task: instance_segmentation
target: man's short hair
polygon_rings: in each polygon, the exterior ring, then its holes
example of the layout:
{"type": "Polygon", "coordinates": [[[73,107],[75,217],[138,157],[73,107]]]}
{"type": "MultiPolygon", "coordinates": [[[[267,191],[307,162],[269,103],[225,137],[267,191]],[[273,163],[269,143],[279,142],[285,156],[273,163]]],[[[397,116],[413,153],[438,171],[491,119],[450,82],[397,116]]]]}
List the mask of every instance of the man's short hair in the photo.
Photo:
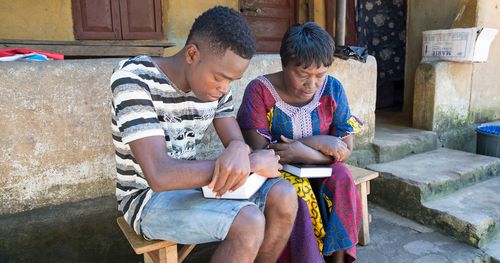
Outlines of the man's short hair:
{"type": "Polygon", "coordinates": [[[331,36],[317,24],[313,22],[308,22],[301,24],[296,24],[290,27],[285,34],[282,40],[280,51],[282,66],[285,67],[291,62],[295,63],[296,67],[300,65],[306,68],[310,66],[314,63],[317,67],[323,66],[328,67],[332,64],[334,57],[335,43],[331,36]]]}
{"type": "Polygon", "coordinates": [[[255,37],[244,17],[238,12],[227,7],[217,6],[206,11],[197,18],[193,24],[187,39],[187,44],[196,41],[206,41],[209,45],[210,49],[216,52],[223,53],[228,49],[229,49],[241,57],[247,59],[252,58],[256,51],[255,37]]]}

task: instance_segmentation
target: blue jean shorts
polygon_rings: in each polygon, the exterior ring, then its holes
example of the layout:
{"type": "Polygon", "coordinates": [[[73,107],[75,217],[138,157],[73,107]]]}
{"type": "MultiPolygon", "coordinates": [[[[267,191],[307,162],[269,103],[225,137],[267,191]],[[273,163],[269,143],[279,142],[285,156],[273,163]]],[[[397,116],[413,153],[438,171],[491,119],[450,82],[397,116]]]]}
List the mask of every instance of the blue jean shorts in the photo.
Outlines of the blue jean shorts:
{"type": "Polygon", "coordinates": [[[181,244],[198,244],[224,240],[228,233],[231,225],[236,216],[241,209],[246,206],[256,206],[264,213],[267,194],[276,183],[282,180],[281,178],[273,178],[267,180],[261,188],[248,200],[208,199],[203,197],[201,189],[183,190],[170,191],[154,193],[143,209],[141,217],[141,230],[145,238],[149,239],[166,240],[172,241],[181,244]]]}

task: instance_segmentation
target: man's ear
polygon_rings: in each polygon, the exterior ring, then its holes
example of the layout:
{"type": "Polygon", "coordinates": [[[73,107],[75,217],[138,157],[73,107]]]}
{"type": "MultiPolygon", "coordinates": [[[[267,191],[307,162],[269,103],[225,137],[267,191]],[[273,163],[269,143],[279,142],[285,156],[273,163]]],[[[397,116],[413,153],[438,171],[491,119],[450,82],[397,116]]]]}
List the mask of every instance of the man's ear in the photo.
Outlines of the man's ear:
{"type": "Polygon", "coordinates": [[[200,59],[200,51],[197,46],[196,44],[192,43],[185,45],[185,57],[187,64],[192,64],[197,63],[200,59]]]}

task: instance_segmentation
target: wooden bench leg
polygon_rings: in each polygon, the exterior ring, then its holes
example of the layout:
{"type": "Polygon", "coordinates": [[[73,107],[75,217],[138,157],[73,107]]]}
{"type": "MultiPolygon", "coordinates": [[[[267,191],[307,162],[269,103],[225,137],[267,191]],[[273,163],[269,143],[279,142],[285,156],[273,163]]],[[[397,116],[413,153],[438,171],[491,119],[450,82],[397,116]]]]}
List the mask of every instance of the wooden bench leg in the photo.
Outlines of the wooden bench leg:
{"type": "Polygon", "coordinates": [[[180,249],[179,254],[179,263],[182,263],[191,251],[194,249],[195,245],[185,245],[180,249]]]}
{"type": "Polygon", "coordinates": [[[153,251],[145,253],[144,254],[144,262],[147,263],[178,263],[177,246],[175,245],[153,251]]]}
{"type": "Polygon", "coordinates": [[[362,246],[366,245],[370,242],[369,229],[369,222],[370,224],[368,209],[368,205],[367,196],[369,193],[369,181],[365,182],[363,182],[358,185],[358,188],[361,200],[362,208],[362,226],[359,235],[359,244],[364,245],[362,246]]]}

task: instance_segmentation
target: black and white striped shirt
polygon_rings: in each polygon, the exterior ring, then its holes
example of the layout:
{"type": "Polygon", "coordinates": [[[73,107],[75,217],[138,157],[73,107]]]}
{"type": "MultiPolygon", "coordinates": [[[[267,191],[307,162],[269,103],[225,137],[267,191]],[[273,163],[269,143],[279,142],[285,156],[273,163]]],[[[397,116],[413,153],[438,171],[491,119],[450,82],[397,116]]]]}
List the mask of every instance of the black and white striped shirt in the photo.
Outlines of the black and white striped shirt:
{"type": "Polygon", "coordinates": [[[117,173],[116,196],[118,201],[118,209],[123,212],[127,222],[132,225],[136,233],[141,234],[140,225],[140,218],[143,207],[151,197],[153,193],[146,181],[140,166],[132,155],[128,143],[138,139],[150,136],[165,136],[167,153],[175,159],[195,160],[196,156],[196,146],[201,140],[206,130],[214,118],[227,117],[233,116],[234,107],[231,92],[229,92],[217,101],[211,102],[200,101],[192,92],[185,93],[177,88],[149,56],[138,56],[120,62],[111,77],[112,103],[112,133],[115,150],[115,154],[117,173]]]}

